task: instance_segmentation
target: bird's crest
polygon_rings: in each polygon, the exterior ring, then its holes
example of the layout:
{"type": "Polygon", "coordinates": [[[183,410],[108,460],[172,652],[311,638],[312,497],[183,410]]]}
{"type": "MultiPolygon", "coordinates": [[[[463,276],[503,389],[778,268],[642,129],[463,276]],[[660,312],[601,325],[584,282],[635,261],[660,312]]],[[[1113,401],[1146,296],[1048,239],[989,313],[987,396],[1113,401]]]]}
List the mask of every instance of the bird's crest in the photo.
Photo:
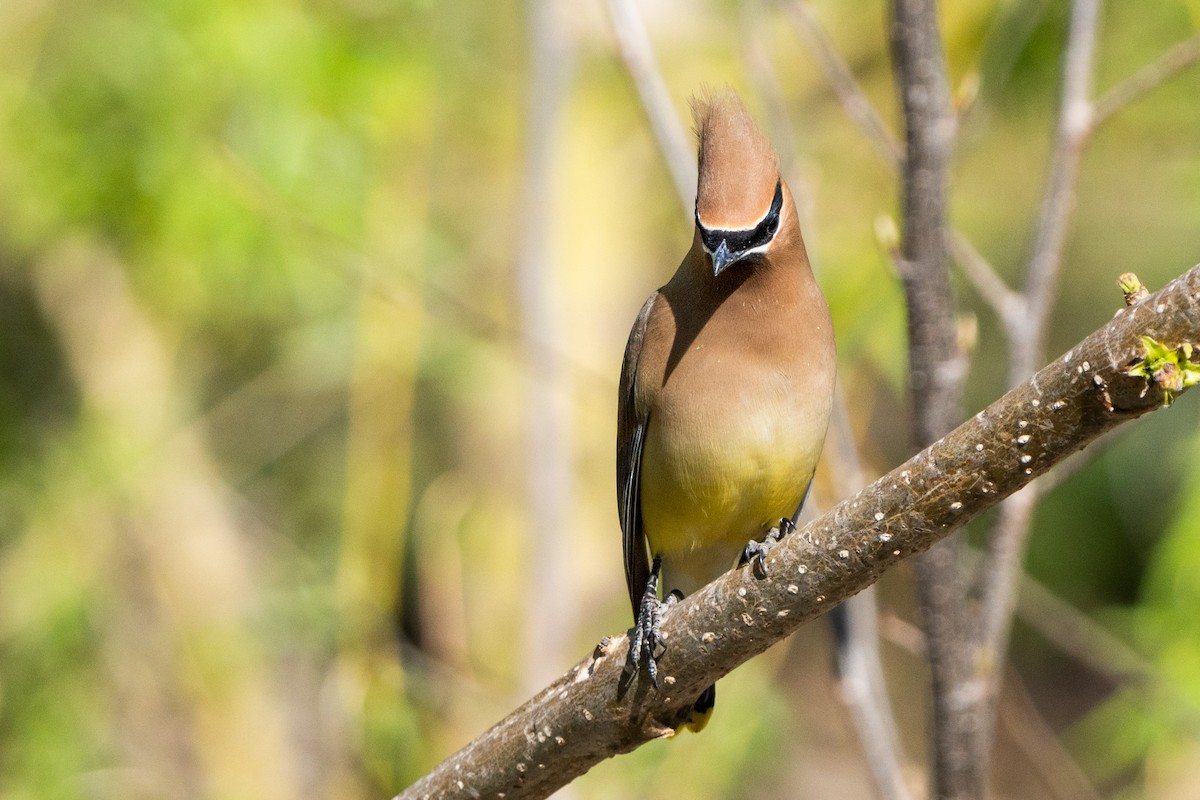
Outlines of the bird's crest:
{"type": "Polygon", "coordinates": [[[717,91],[703,91],[692,98],[691,105],[699,147],[699,171],[696,207],[699,218],[705,227],[714,229],[739,230],[754,228],[770,209],[779,177],[778,159],[769,141],[761,132],[739,97],[732,89],[717,91]]]}

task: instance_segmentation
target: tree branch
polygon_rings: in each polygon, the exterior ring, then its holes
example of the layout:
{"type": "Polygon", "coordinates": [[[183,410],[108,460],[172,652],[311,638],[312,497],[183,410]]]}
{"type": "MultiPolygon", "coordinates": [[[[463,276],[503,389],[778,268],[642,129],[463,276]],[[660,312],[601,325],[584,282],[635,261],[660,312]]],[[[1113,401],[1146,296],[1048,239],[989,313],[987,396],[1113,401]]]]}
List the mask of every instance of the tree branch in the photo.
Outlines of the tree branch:
{"type": "MultiPolygon", "coordinates": [[[[832,615],[837,642],[837,665],[845,702],[848,707],[879,796],[881,800],[907,800],[911,797],[904,778],[903,753],[887,691],[879,649],[878,602],[872,586],[849,599],[835,611],[842,619],[832,615]]],[[[866,481],[854,439],[840,383],[836,391],[827,439],[833,459],[832,469],[839,498],[849,498],[861,491],[866,481]]]]}
{"type": "Polygon", "coordinates": [[[963,274],[981,297],[995,312],[1011,343],[1024,323],[1025,302],[1022,295],[1010,289],[988,261],[965,235],[957,231],[951,231],[948,244],[963,274]]]}
{"type": "Polygon", "coordinates": [[[1030,765],[1040,776],[1053,797],[1074,800],[1101,800],[1101,796],[1066,750],[1058,735],[1042,717],[1016,671],[1012,669],[1006,679],[1014,700],[1006,704],[1002,718],[1010,733],[1010,738],[1024,754],[1030,765]]]}
{"type": "Polygon", "coordinates": [[[846,631],[838,640],[837,657],[839,675],[845,702],[848,707],[880,800],[908,800],[912,796],[904,779],[903,754],[887,690],[879,648],[878,609],[875,588],[873,584],[849,599],[836,611],[844,613],[846,631]]]}
{"type": "Polygon", "coordinates": [[[902,180],[904,285],[907,302],[914,440],[924,446],[956,425],[964,364],[955,342],[954,312],[948,272],[945,239],[945,215],[950,159],[955,127],[933,0],[902,0],[895,4],[891,41],[904,114],[907,148],[902,180]]]}
{"type": "MultiPolygon", "coordinates": [[[[907,309],[912,441],[922,447],[950,430],[960,417],[960,397],[966,373],[965,359],[956,346],[953,303],[947,266],[946,213],[950,158],[956,123],[951,102],[934,0],[895,0],[892,5],[891,50],[905,121],[906,155],[901,177],[904,224],[902,238],[903,278],[907,309]]],[[[977,691],[971,657],[971,635],[959,541],[946,539],[914,562],[922,621],[926,637],[933,706],[934,793],[940,797],[975,797],[984,779],[975,756],[979,725],[970,704],[977,691]]]]}
{"type": "Polygon", "coordinates": [[[684,215],[690,219],[693,213],[697,172],[696,164],[686,132],[672,104],[668,90],[656,63],[647,32],[635,6],[631,0],[608,0],[607,6],[621,56],[636,87],[684,208],[684,215]]]}
{"type": "MultiPolygon", "coordinates": [[[[981,671],[988,686],[989,702],[997,698],[1008,634],[1012,624],[1012,617],[1019,580],[1023,573],[1022,566],[1025,547],[1034,512],[1042,494],[1042,488],[1040,480],[1003,503],[995,524],[989,533],[983,567],[978,573],[980,585],[979,602],[979,632],[976,640],[979,651],[979,660],[989,666],[981,671]]],[[[995,723],[989,711],[988,727],[995,723]]]]}
{"type": "MultiPolygon", "coordinates": [[[[1063,85],[1055,138],[1036,238],[1023,294],[1022,323],[1005,326],[1010,345],[1010,386],[1024,380],[1042,360],[1061,266],[1079,166],[1092,121],[1091,84],[1099,15],[1099,0],[1073,0],[1063,70],[1063,85]]],[[[973,706],[977,727],[975,758],[983,781],[990,758],[1002,672],[1001,654],[1006,650],[1026,543],[1042,486],[1037,485],[1002,504],[996,524],[990,532],[984,566],[976,574],[979,618],[969,655],[977,663],[981,690],[973,706]]]]}
{"type": "Polygon", "coordinates": [[[1112,115],[1200,60],[1200,32],[1173,46],[1157,59],[1109,89],[1095,102],[1091,122],[1091,132],[1105,123],[1112,115]]]}
{"type": "Polygon", "coordinates": [[[555,214],[553,199],[557,130],[568,93],[573,57],[561,6],[553,0],[527,0],[527,13],[531,48],[520,242],[515,278],[522,323],[522,346],[527,379],[525,428],[527,440],[526,487],[532,522],[529,573],[530,590],[526,607],[525,688],[534,690],[548,675],[545,666],[567,652],[565,643],[575,627],[571,604],[558,602],[572,587],[570,543],[558,534],[572,515],[572,429],[570,423],[570,374],[556,350],[545,345],[564,338],[550,235],[555,214]]]}
{"type": "MultiPolygon", "coordinates": [[[[813,49],[830,85],[847,114],[874,146],[888,166],[897,171],[904,165],[904,155],[895,139],[837,51],[807,2],[796,0],[782,3],[790,15],[797,30],[813,49]]],[[[1023,324],[1020,318],[1024,310],[1024,298],[1007,286],[987,260],[961,231],[950,230],[951,238],[947,244],[966,277],[1007,326],[1023,324]]]]}
{"type": "Polygon", "coordinates": [[[850,118],[858,124],[885,163],[895,169],[903,162],[904,154],[894,137],[868,99],[845,61],[839,54],[807,2],[797,0],[783,3],[796,31],[806,41],[839,101],[850,118]]]}
{"type": "Polygon", "coordinates": [[[1116,317],[1036,375],[860,493],[786,539],[767,557],[768,578],[757,580],[747,568],[733,570],[673,607],[664,617],[663,632],[669,645],[660,662],[662,689],[657,691],[641,676],[630,685],[622,677],[628,642],[624,634],[602,641],[594,653],[398,797],[403,798],[544,797],[604,759],[670,733],[660,720],[671,719],[709,684],[875,580],[906,557],[926,549],[1107,430],[1162,406],[1163,390],[1126,374],[1130,361],[1144,354],[1140,335],[1176,343],[1200,341],[1200,265],[1188,271],[1145,302],[1119,311],[1116,317]]]}
{"type": "Polygon", "coordinates": [[[1055,290],[1060,270],[1069,216],[1074,207],[1074,187],[1083,146],[1091,126],[1092,108],[1090,97],[1092,68],[1099,11],[1099,0],[1074,0],[1064,66],[1063,86],[1056,137],[1025,293],[1028,305],[1027,326],[1031,333],[1013,343],[1018,355],[1014,359],[1012,380],[1023,380],[1039,362],[1044,343],[1048,321],[1056,295],[1055,290]]]}

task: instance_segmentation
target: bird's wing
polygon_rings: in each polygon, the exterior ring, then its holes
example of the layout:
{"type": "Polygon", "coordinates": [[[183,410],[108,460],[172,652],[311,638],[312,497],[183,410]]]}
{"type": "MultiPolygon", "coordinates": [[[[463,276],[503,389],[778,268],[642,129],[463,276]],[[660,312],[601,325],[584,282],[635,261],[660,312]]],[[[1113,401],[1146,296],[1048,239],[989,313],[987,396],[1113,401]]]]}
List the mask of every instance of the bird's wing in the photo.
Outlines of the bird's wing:
{"type": "Polygon", "coordinates": [[[628,590],[635,618],[639,611],[642,597],[645,592],[650,570],[640,504],[640,470],[646,431],[649,421],[648,410],[638,408],[635,398],[637,371],[648,321],[658,293],[654,293],[644,304],[635,322],[626,347],[620,378],[618,413],[617,456],[617,491],[620,519],[623,535],[624,564],[628,590]]]}

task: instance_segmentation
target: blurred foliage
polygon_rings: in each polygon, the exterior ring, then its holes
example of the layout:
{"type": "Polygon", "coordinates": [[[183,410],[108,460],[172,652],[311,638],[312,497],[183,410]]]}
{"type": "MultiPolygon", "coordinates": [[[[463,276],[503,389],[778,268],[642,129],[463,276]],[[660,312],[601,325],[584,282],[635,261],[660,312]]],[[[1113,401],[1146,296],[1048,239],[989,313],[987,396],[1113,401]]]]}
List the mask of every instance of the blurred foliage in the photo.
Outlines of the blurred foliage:
{"type": "MultiPolygon", "coordinates": [[[[643,297],[670,274],[690,235],[598,2],[580,4],[564,30],[574,53],[570,95],[556,134],[550,251],[564,311],[552,352],[563,362],[575,433],[569,598],[578,620],[556,664],[526,663],[531,569],[522,411],[527,374],[515,288],[530,41],[521,4],[351,0],[75,0],[10,0],[0,5],[0,795],[7,797],[389,797],[521,701],[527,674],[562,671],[597,638],[627,625],[612,483],[613,392],[624,339],[643,297]]],[[[1142,653],[1156,680],[1116,682],[1028,631],[1017,637],[1013,659],[1045,716],[1105,795],[1183,797],[1200,777],[1200,637],[1195,618],[1200,551],[1195,400],[1188,393],[1172,408],[1132,427],[1041,505],[1028,571],[1142,653]]],[[[863,453],[878,472],[905,456],[903,310],[895,273],[871,233],[877,216],[895,212],[895,178],[844,114],[779,10],[758,3],[654,1],[642,8],[677,108],[703,81],[741,88],[777,143],[811,214],[805,234],[835,316],[843,380],[863,453]],[[748,68],[747,53],[765,54],[771,73],[748,68]]],[[[755,797],[787,787],[810,796],[869,797],[868,777],[830,675],[827,635],[819,624],[722,682],[721,710],[707,732],[604,763],[573,788],[579,797],[683,796],[755,797]]],[[[1051,349],[1059,353],[1121,304],[1116,276],[1132,269],[1153,289],[1196,261],[1200,208],[1200,70],[1190,70],[1124,110],[1101,129],[1086,152],[1051,349]]],[[[953,217],[1010,281],[1019,281],[1033,236],[1056,97],[1067,4],[1035,0],[946,3],[944,25],[953,82],[981,81],[957,154],[953,217]]],[[[1200,7],[1172,0],[1106,6],[1097,83],[1105,89],[1196,29],[1200,7]]],[[[884,118],[896,119],[881,5],[817,2],[816,10],[884,118]]],[[[893,645],[884,651],[915,782],[923,765],[923,675],[918,657],[893,645]]],[[[1006,359],[998,325],[964,284],[959,299],[980,324],[968,404],[973,411],[1003,391],[1006,359]]],[[[1004,739],[996,779],[1018,796],[1045,792],[1004,739]]],[[[902,569],[882,585],[890,615],[912,620],[909,578],[902,569]]],[[[816,500],[834,501],[824,478],[816,500]]]]}

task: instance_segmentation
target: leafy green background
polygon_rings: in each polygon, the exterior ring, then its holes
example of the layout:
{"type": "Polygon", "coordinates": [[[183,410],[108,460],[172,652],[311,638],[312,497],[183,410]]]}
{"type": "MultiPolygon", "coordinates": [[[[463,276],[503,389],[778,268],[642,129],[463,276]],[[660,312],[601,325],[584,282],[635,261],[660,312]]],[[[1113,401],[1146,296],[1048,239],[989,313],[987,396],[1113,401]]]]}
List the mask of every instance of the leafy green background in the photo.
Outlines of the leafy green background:
{"type": "MultiPolygon", "coordinates": [[[[672,272],[691,235],[598,1],[564,13],[570,65],[563,112],[555,123],[545,238],[558,325],[552,350],[571,427],[571,523],[564,536],[563,642],[554,656],[531,659],[531,609],[539,582],[524,468],[530,454],[523,413],[529,376],[545,366],[522,350],[516,267],[521,252],[531,45],[526,6],[514,3],[353,0],[10,0],[0,5],[0,791],[6,798],[379,797],[396,793],[627,621],[612,484],[615,379],[627,330],[643,298],[672,272]]],[[[1027,598],[1026,618],[1055,626],[1018,627],[993,776],[1006,796],[1048,796],[1081,774],[1103,797],[1187,797],[1200,779],[1200,481],[1196,400],[1187,393],[1170,409],[1127,428],[1041,505],[1027,571],[1070,605],[1065,613],[1027,598]]],[[[811,206],[806,236],[836,323],[841,374],[863,456],[879,472],[906,456],[903,307],[895,272],[873,235],[877,216],[896,213],[896,178],[844,114],[782,12],[770,5],[656,0],[642,9],[677,110],[702,83],[735,85],[764,121],[811,206]],[[774,84],[787,125],[770,111],[774,84]]],[[[832,677],[828,631],[818,623],[722,682],[722,702],[709,730],[602,764],[571,788],[576,797],[871,796],[868,774],[832,677]]],[[[1132,270],[1154,289],[1200,259],[1200,69],[1191,69],[1119,113],[1098,132],[1085,153],[1050,350],[1057,353],[1106,320],[1121,301],[1115,277],[1132,270]]],[[[952,217],[1012,283],[1019,281],[1032,243],[1057,97],[1067,4],[1011,0],[943,4],[947,53],[955,85],[981,79],[957,152],[952,217]]],[[[1102,91],[1196,30],[1200,5],[1166,1],[1106,4],[1095,72],[1102,91]]],[[[913,649],[911,578],[903,567],[883,581],[885,661],[914,789],[924,782],[924,671],[913,649]]],[[[821,2],[814,7],[885,120],[896,122],[882,5],[821,2]]],[[[974,412],[1003,391],[1006,357],[997,321],[961,281],[960,306],[978,327],[967,407],[974,412]]],[[[816,501],[836,500],[822,474],[816,501]]]]}

